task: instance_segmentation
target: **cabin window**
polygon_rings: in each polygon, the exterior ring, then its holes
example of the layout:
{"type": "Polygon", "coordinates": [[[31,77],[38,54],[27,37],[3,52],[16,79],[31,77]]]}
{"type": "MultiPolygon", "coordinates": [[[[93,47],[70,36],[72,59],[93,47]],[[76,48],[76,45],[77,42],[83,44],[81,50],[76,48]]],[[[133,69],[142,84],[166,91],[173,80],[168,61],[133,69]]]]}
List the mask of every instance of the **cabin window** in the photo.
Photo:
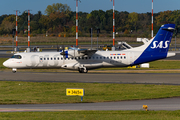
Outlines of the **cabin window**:
{"type": "Polygon", "coordinates": [[[116,59],[116,57],[113,58],[116,59]]]}
{"type": "Polygon", "coordinates": [[[59,60],[59,57],[56,59],[59,60]]]}
{"type": "Polygon", "coordinates": [[[62,56],[61,59],[62,60],[63,60],[62,56]]]}
{"type": "Polygon", "coordinates": [[[42,58],[39,59],[42,60],[42,58]]]}
{"type": "Polygon", "coordinates": [[[56,58],[53,59],[56,60],[56,58]]]}
{"type": "Polygon", "coordinates": [[[102,59],[102,57],[99,58],[102,59]]]}
{"type": "Polygon", "coordinates": [[[124,59],[126,59],[126,56],[124,56],[124,59]]]}
{"type": "Polygon", "coordinates": [[[91,57],[88,58],[91,59],[91,57]]]}
{"type": "Polygon", "coordinates": [[[46,60],[46,58],[43,59],[46,60]]]}
{"type": "Polygon", "coordinates": [[[106,59],[106,57],[103,58],[106,59]]]}
{"type": "Polygon", "coordinates": [[[117,56],[117,59],[119,59],[119,56],[117,56]]]}
{"type": "Polygon", "coordinates": [[[49,58],[46,59],[49,60],[49,58]]]}
{"type": "Polygon", "coordinates": [[[111,59],[113,58],[111,57],[110,57],[111,59]]]}
{"type": "Polygon", "coordinates": [[[122,55],[121,58],[122,60],[122,55]]]}
{"type": "Polygon", "coordinates": [[[81,58],[84,59],[84,57],[81,58]]]}
{"type": "Polygon", "coordinates": [[[53,58],[50,59],[53,60],[53,58]]]}
{"type": "Polygon", "coordinates": [[[106,58],[109,59],[109,57],[106,58]]]}
{"type": "Polygon", "coordinates": [[[11,58],[21,59],[22,58],[21,55],[13,55],[11,58]]]}

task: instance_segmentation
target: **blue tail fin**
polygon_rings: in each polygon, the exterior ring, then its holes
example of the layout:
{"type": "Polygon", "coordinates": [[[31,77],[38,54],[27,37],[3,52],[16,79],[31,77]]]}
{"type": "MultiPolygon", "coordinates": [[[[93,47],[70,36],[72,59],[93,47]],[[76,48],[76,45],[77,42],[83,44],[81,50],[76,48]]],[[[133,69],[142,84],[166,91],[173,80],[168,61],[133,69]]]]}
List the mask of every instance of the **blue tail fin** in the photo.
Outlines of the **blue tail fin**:
{"type": "Polygon", "coordinates": [[[167,56],[168,51],[170,43],[172,38],[173,32],[175,28],[175,24],[164,24],[166,25],[162,25],[158,32],[152,41],[149,45],[140,56],[134,63],[134,64],[138,64],[146,62],[148,62],[160,59],[166,58],[167,56]]]}

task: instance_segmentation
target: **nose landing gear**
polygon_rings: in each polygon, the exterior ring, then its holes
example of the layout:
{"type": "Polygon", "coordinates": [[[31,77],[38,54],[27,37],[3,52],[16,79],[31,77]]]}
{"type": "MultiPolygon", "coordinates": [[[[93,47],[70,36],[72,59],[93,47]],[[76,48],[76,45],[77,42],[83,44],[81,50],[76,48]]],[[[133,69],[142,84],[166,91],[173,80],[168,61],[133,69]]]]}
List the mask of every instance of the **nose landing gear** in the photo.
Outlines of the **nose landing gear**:
{"type": "Polygon", "coordinates": [[[16,73],[17,69],[15,68],[13,68],[12,71],[14,73],[16,73]]]}

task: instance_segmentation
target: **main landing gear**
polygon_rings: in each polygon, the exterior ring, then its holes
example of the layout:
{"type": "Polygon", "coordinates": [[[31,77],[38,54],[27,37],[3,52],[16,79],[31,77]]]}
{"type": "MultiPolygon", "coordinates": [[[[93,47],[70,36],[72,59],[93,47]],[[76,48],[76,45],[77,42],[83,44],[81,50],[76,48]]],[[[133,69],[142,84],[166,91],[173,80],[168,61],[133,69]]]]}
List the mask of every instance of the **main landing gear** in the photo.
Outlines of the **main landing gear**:
{"type": "Polygon", "coordinates": [[[17,69],[15,68],[13,68],[12,71],[14,73],[16,73],[17,69]]]}
{"type": "Polygon", "coordinates": [[[87,73],[89,71],[85,68],[87,67],[80,67],[82,68],[78,68],[79,73],[87,73]]]}

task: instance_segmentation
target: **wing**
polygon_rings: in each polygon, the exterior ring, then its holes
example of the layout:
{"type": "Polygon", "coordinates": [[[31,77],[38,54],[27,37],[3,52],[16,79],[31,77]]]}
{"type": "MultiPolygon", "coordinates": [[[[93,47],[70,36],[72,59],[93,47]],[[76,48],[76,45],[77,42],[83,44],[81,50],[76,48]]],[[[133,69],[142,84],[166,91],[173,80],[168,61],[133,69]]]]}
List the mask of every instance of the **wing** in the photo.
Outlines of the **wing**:
{"type": "Polygon", "coordinates": [[[92,56],[95,52],[96,54],[97,50],[93,50],[83,49],[71,49],[64,51],[60,53],[62,55],[67,58],[70,57],[75,57],[88,56],[92,56]]]}
{"type": "Polygon", "coordinates": [[[81,50],[82,49],[78,50],[78,53],[89,56],[91,56],[97,52],[97,50],[86,50],[88,49],[84,50],[83,49],[81,50]]]}

